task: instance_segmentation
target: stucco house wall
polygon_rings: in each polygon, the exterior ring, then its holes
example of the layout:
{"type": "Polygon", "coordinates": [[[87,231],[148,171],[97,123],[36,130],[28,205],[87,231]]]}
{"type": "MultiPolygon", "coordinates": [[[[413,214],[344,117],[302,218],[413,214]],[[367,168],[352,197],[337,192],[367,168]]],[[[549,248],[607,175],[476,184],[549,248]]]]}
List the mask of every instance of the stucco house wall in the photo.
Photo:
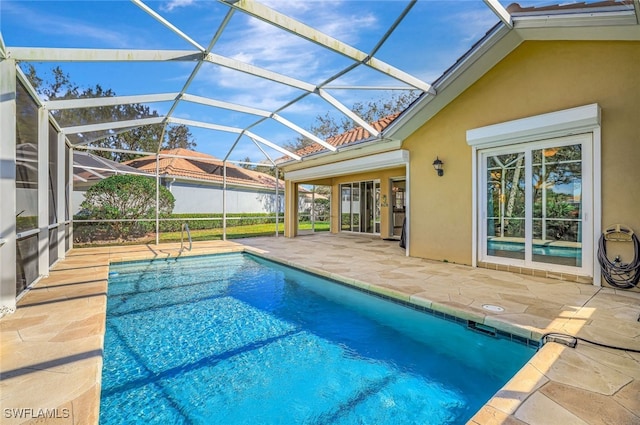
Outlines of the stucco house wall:
{"type": "Polygon", "coordinates": [[[410,151],[410,255],[419,257],[468,264],[472,264],[472,150],[466,143],[466,130],[595,103],[601,107],[601,140],[602,228],[614,223],[624,223],[640,233],[640,126],[637,121],[640,108],[640,80],[636,68],[640,61],[640,41],[525,41],[404,141],[403,148],[410,151]],[[431,165],[437,155],[444,163],[444,176],[438,178],[431,165]]]}

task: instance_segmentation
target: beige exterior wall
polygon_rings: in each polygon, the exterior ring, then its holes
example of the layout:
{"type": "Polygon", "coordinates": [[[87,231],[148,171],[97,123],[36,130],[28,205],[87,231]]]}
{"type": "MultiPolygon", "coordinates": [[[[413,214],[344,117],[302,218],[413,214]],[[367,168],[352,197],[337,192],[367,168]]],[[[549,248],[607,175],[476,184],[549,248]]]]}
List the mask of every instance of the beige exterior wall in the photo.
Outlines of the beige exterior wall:
{"type": "Polygon", "coordinates": [[[402,148],[410,150],[410,255],[419,257],[468,264],[472,262],[472,152],[466,141],[466,130],[488,125],[594,103],[600,104],[602,112],[602,227],[617,223],[627,224],[640,234],[640,94],[640,78],[637,71],[640,60],[640,42],[571,42],[527,41],[520,46],[405,141],[402,148]],[[438,177],[431,165],[437,155],[444,163],[444,177],[438,177]]]}
{"type": "Polygon", "coordinates": [[[285,184],[284,227],[284,236],[291,239],[297,235],[298,209],[298,184],[288,180],[285,180],[285,184]]]}

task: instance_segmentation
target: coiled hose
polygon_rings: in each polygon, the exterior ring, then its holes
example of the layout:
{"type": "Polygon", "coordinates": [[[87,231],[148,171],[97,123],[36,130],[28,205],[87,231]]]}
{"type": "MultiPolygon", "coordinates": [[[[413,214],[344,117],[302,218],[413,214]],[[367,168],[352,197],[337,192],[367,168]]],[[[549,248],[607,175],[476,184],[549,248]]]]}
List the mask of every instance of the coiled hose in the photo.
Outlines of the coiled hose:
{"type": "Polygon", "coordinates": [[[637,286],[640,279],[640,242],[635,234],[631,234],[631,240],[634,245],[634,260],[629,263],[622,263],[618,256],[612,261],[607,257],[605,236],[604,234],[599,238],[598,260],[601,266],[603,276],[607,283],[616,288],[625,289],[629,289],[637,286]]]}

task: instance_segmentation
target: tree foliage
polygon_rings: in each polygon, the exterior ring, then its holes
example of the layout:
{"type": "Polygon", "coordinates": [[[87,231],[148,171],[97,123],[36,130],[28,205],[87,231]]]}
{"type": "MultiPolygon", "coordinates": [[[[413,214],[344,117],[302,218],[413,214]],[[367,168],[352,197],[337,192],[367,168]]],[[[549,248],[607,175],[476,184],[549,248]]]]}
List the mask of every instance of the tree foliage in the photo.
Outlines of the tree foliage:
{"type": "MultiPolygon", "coordinates": [[[[153,152],[163,149],[171,149],[178,148],[193,149],[196,145],[193,136],[187,127],[183,125],[170,126],[165,129],[162,124],[137,127],[120,133],[110,132],[94,132],[81,135],[77,141],[100,139],[88,145],[96,147],[123,150],[153,152]]],[[[63,126],[75,126],[99,123],[124,121],[155,117],[159,116],[157,112],[142,104],[129,104],[125,105],[107,106],[88,108],[57,110],[52,112],[57,121],[63,126]]],[[[59,67],[54,68],[44,78],[37,74],[36,69],[30,64],[26,71],[27,76],[40,95],[49,100],[57,100],[87,98],[112,97],[117,95],[112,89],[104,89],[100,84],[82,89],[72,81],[71,77],[59,67]]],[[[129,153],[102,151],[96,151],[97,155],[119,162],[135,158],[139,155],[129,153]]]]}
{"type": "MultiPolygon", "coordinates": [[[[401,112],[407,108],[417,97],[416,91],[410,91],[401,93],[395,93],[388,97],[381,98],[367,102],[359,102],[354,104],[351,109],[355,113],[368,123],[372,123],[390,115],[401,112]]],[[[355,128],[354,122],[342,115],[340,119],[336,118],[336,115],[329,112],[324,113],[326,114],[316,116],[315,120],[308,130],[313,134],[318,137],[325,140],[355,128]]],[[[290,151],[296,151],[310,145],[315,144],[312,140],[302,137],[298,137],[293,141],[282,144],[284,148],[290,151]]],[[[243,161],[251,162],[250,158],[246,157],[243,161]]],[[[248,166],[244,168],[256,169],[254,167],[248,166]]],[[[269,174],[273,175],[273,172],[265,171],[269,174]]]]}
{"type": "Polygon", "coordinates": [[[241,161],[244,163],[240,164],[239,163],[240,167],[251,170],[255,170],[256,168],[257,167],[249,163],[252,162],[249,156],[247,156],[241,161]]]}
{"type": "MultiPolygon", "coordinates": [[[[82,210],[81,218],[94,220],[151,219],[155,218],[156,210],[156,184],[154,179],[145,176],[135,175],[115,175],[102,180],[88,189],[85,195],[85,199],[80,206],[82,210]]],[[[148,222],[139,222],[110,222],[110,236],[125,240],[131,237],[136,237],[143,234],[152,227],[148,222]]],[[[174,210],[175,198],[166,187],[159,186],[159,212],[161,216],[168,216],[174,210]]]]}
{"type": "MultiPolygon", "coordinates": [[[[417,97],[417,91],[408,91],[400,93],[394,93],[389,96],[366,102],[357,102],[352,106],[351,111],[355,113],[365,121],[371,123],[393,114],[401,112],[407,108],[417,97]]],[[[338,120],[335,114],[328,112],[323,115],[319,115],[315,118],[315,122],[310,126],[309,131],[316,136],[325,140],[352,129],[356,126],[353,121],[342,114],[338,120]]],[[[299,137],[293,142],[285,143],[284,147],[292,151],[298,150],[315,143],[309,139],[303,137],[299,137]]]]}

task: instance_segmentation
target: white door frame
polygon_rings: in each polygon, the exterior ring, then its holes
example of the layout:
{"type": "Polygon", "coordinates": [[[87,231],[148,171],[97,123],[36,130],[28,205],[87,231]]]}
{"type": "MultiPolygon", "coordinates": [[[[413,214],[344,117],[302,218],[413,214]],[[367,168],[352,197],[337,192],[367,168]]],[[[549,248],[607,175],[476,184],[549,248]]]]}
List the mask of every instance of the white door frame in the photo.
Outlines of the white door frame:
{"type": "Polygon", "coordinates": [[[486,149],[503,146],[509,146],[579,134],[590,133],[592,142],[591,149],[591,158],[584,158],[591,163],[586,165],[591,171],[592,191],[590,228],[592,240],[590,244],[592,252],[590,276],[592,276],[594,285],[601,286],[601,273],[597,256],[598,239],[601,233],[601,219],[602,215],[601,204],[601,111],[599,105],[593,104],[515,120],[473,129],[467,131],[467,144],[472,147],[472,229],[473,233],[472,244],[472,265],[476,268],[479,257],[479,246],[481,226],[479,224],[479,197],[484,189],[479,178],[479,168],[480,152],[486,149]]]}
{"type": "Polygon", "coordinates": [[[564,273],[590,276],[593,270],[592,257],[584,254],[591,252],[594,248],[593,244],[592,207],[592,190],[591,183],[592,141],[591,132],[578,135],[556,138],[528,143],[478,150],[478,174],[477,178],[479,183],[478,198],[478,259],[483,262],[512,265],[534,269],[542,269],[564,273]],[[582,226],[581,266],[563,266],[558,264],[535,262],[532,255],[533,236],[532,191],[532,154],[534,150],[573,145],[582,145],[582,159],[581,163],[582,175],[581,195],[582,211],[582,226]],[[486,189],[488,185],[486,167],[487,158],[491,156],[518,152],[523,152],[525,160],[524,172],[525,182],[525,203],[526,207],[525,222],[525,258],[520,260],[489,255],[487,251],[487,221],[485,216],[487,209],[487,202],[486,189]]]}

